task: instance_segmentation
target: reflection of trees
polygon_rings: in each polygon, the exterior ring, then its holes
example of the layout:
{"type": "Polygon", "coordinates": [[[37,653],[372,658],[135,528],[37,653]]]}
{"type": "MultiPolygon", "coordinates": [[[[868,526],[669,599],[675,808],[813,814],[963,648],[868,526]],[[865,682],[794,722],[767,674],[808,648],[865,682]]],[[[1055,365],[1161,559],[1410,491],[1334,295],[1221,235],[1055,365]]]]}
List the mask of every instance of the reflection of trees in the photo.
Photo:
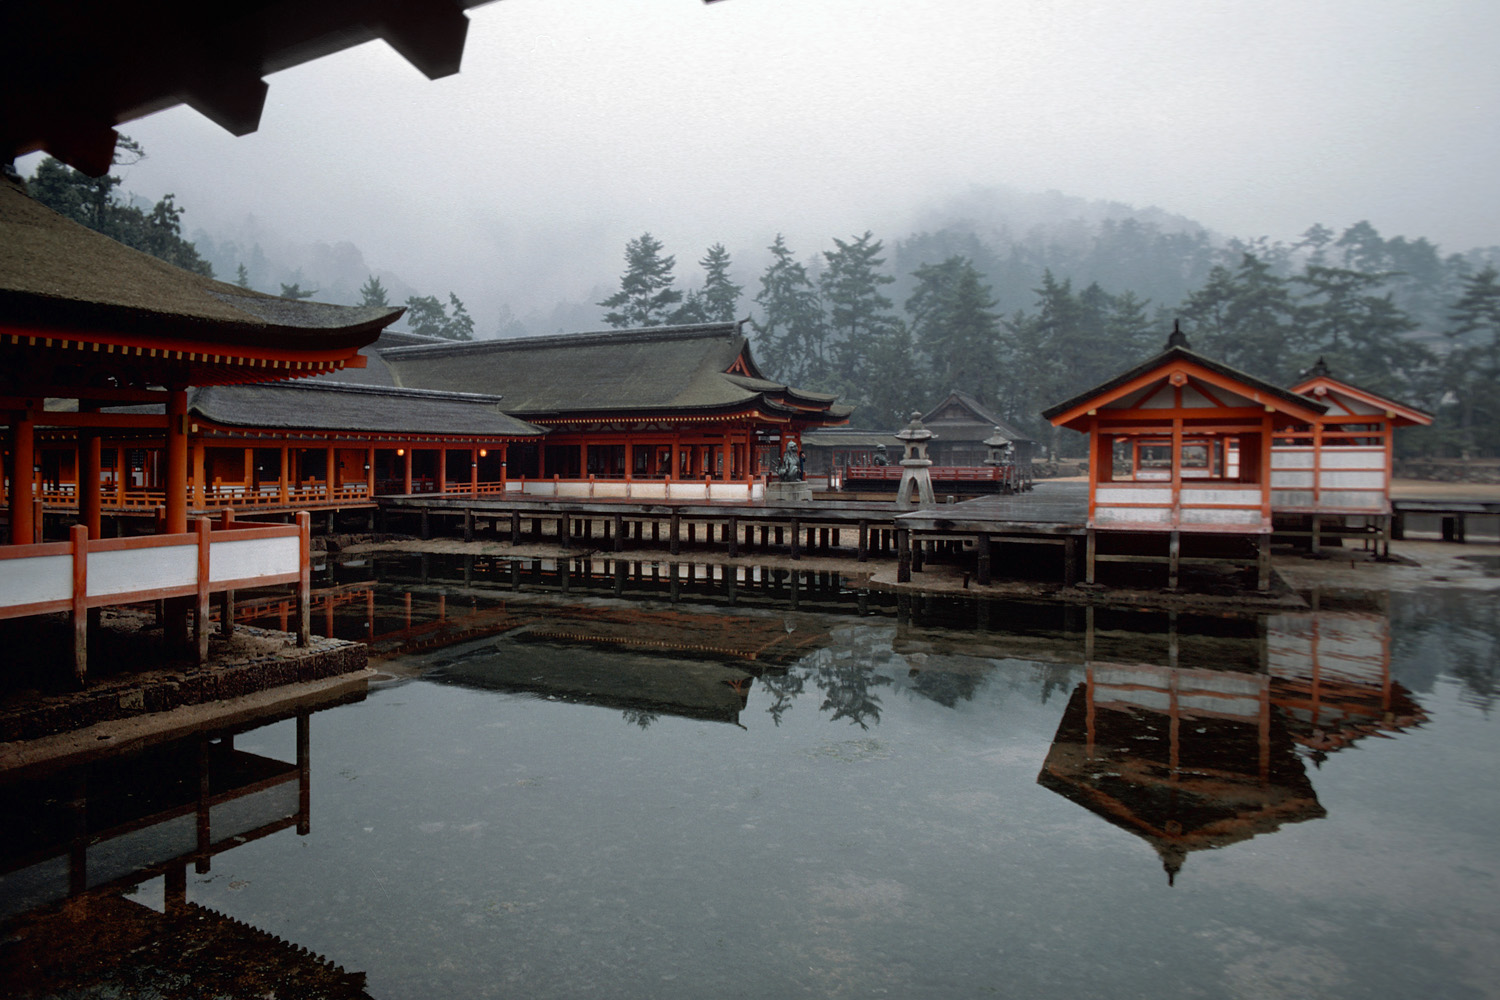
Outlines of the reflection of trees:
{"type": "Polygon", "coordinates": [[[984,676],[976,672],[933,670],[914,670],[911,677],[911,687],[919,694],[947,708],[954,708],[960,700],[971,702],[984,676]]]}
{"type": "Polygon", "coordinates": [[[1404,600],[1393,602],[1390,613],[1394,625],[1392,659],[1397,675],[1413,690],[1430,690],[1437,674],[1448,674],[1465,687],[1465,699],[1487,713],[1500,693],[1500,598],[1492,594],[1478,595],[1471,591],[1433,589],[1402,596],[1404,600]]]}
{"type": "Polygon", "coordinates": [[[825,649],[810,660],[792,667],[782,676],[762,676],[758,681],[771,697],[771,704],[766,708],[776,725],[780,725],[784,714],[805,691],[809,680],[823,693],[820,711],[829,713],[833,721],[846,719],[864,729],[879,722],[881,702],[872,689],[893,683],[891,678],[874,672],[859,660],[848,656],[835,658],[825,649]]]}
{"type": "Polygon", "coordinates": [[[795,700],[803,693],[809,671],[793,667],[780,676],[764,675],[759,678],[759,683],[771,696],[771,703],[767,709],[775,725],[779,727],[784,713],[791,708],[795,700]]]}
{"type": "Polygon", "coordinates": [[[642,709],[626,709],[622,711],[622,718],[628,723],[633,724],[644,730],[649,728],[654,721],[659,717],[657,713],[642,709]]]}

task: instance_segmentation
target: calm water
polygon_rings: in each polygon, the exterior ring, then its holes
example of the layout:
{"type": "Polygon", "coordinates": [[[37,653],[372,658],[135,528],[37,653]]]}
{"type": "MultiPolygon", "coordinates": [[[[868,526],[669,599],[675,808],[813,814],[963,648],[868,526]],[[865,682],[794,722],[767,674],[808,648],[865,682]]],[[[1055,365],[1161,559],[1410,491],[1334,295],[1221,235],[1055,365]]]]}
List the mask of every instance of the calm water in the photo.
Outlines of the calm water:
{"type": "MultiPolygon", "coordinates": [[[[557,567],[427,562],[336,568],[335,631],[364,632],[424,672],[303,720],[305,781],[298,779],[298,722],[290,719],[150,762],[156,781],[136,793],[127,769],[51,777],[45,788],[10,791],[10,851],[0,901],[46,895],[45,874],[67,879],[67,851],[80,852],[79,788],[89,789],[88,830],[131,828],[119,858],[168,859],[202,810],[141,826],[194,796],[200,774],[222,795],[209,870],[163,876],[147,865],[121,905],[226,917],[363,974],[369,997],[1449,997],[1500,996],[1500,735],[1492,708],[1497,686],[1497,595],[1436,590],[1392,599],[1320,594],[1320,611],[1255,619],[1201,619],[960,602],[903,602],[843,592],[835,579],[764,574],[731,583],[700,569],[677,583],[650,569],[573,566],[563,595],[557,567]]],[[[111,973],[105,953],[84,996],[105,996],[129,982],[191,982],[198,959],[132,958],[111,973]]],[[[0,962],[13,991],[36,938],[87,919],[45,910],[9,925],[0,962]]],[[[90,857],[88,881],[132,877],[90,857]]]]}

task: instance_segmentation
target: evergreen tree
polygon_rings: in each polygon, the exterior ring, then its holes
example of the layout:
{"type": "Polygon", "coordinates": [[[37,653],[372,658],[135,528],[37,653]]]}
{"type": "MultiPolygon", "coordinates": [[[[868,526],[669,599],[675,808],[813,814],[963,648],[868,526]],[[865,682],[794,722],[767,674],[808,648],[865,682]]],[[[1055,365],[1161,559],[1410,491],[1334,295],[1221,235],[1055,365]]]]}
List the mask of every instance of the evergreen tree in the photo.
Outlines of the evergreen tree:
{"type": "Polygon", "coordinates": [[[317,294],[317,289],[302,289],[299,281],[290,284],[280,283],[280,297],[285,299],[296,300],[308,299],[317,294]]]}
{"type": "Polygon", "coordinates": [[[1451,345],[1444,361],[1444,381],[1453,401],[1444,422],[1452,425],[1460,456],[1500,455],[1500,350],[1500,276],[1492,265],[1464,280],[1460,296],[1450,310],[1448,336],[1451,345]]]}
{"type": "Polygon", "coordinates": [[[251,289],[248,271],[243,263],[239,263],[235,283],[240,287],[246,289],[251,289]]]}
{"type": "Polygon", "coordinates": [[[435,296],[409,297],[405,303],[407,310],[405,318],[409,329],[421,335],[461,341],[472,341],[474,324],[464,305],[454,293],[450,292],[448,307],[435,296]]]}
{"type": "Polygon", "coordinates": [[[913,335],[931,375],[929,391],[933,396],[953,390],[964,391],[986,405],[995,402],[999,379],[1000,318],[989,287],[968,259],[954,255],[938,265],[921,265],[914,273],[918,284],[904,305],[912,320],[913,335]]]}
{"type": "Polygon", "coordinates": [[[743,288],[730,279],[729,272],[731,261],[728,251],[718,242],[708,249],[706,256],[699,263],[704,268],[706,275],[701,297],[704,320],[712,322],[731,322],[735,320],[738,304],[743,288]]]}
{"type": "Polygon", "coordinates": [[[1293,280],[1307,287],[1297,312],[1303,332],[1309,337],[1306,361],[1321,355],[1342,378],[1397,399],[1413,398],[1433,360],[1429,350],[1405,336],[1417,327],[1410,317],[1395,304],[1390,294],[1375,294],[1387,275],[1367,274],[1346,269],[1309,265],[1303,274],[1293,280]]]}
{"type": "Polygon", "coordinates": [[[688,325],[706,323],[709,319],[704,295],[699,289],[690,289],[685,293],[681,304],[671,317],[670,322],[674,324],[688,325]]]}
{"type": "Polygon", "coordinates": [[[766,371],[791,384],[806,385],[812,380],[820,380],[825,376],[824,349],[826,326],[821,299],[804,266],[796,260],[779,233],[769,249],[773,259],[761,278],[761,290],[754,299],[761,311],[760,317],[752,320],[758,359],[766,371]]]}
{"type": "Polygon", "coordinates": [[[364,306],[385,307],[389,306],[387,291],[378,277],[371,274],[365,284],[360,287],[361,300],[360,305],[364,306]]]}
{"type": "Polygon", "coordinates": [[[613,328],[639,327],[660,325],[673,320],[676,305],[683,299],[683,293],[675,289],[672,272],[675,265],[674,256],[662,256],[663,245],[648,233],[629,241],[626,248],[626,270],[621,280],[621,288],[616,294],[596,304],[610,310],[603,320],[613,328]]]}
{"type": "MultiPolygon", "coordinates": [[[[38,164],[35,174],[28,181],[28,190],[40,202],[58,213],[119,242],[189,271],[212,277],[212,268],[199,254],[195,245],[181,237],[182,209],[175,204],[175,195],[167,194],[147,212],[120,200],[117,191],[122,179],[109,173],[95,179],[47,156],[38,164]]],[[[123,135],[116,147],[115,163],[133,163],[144,157],[139,145],[123,135]]]]}
{"type": "Polygon", "coordinates": [[[902,378],[911,376],[909,372],[873,372],[869,365],[870,350],[878,338],[893,336],[893,327],[900,323],[891,311],[892,301],[879,291],[882,286],[893,283],[895,279],[879,270],[884,263],[882,243],[868,231],[849,242],[834,238],[836,250],[823,252],[827,267],[818,280],[828,310],[831,339],[829,380],[822,387],[838,393],[853,402],[862,400],[870,378],[902,378]]]}

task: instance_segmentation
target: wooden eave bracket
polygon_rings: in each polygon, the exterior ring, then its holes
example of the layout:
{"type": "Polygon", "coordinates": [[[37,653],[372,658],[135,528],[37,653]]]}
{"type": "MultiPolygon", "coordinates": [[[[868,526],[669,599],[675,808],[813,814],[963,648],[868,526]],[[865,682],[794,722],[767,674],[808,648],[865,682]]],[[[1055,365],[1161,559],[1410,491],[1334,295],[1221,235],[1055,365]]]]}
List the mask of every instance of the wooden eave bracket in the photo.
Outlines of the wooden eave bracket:
{"type": "Polygon", "coordinates": [[[399,54],[430,79],[437,79],[459,73],[469,21],[465,13],[446,2],[429,3],[394,5],[381,18],[378,28],[379,35],[399,54]]]}

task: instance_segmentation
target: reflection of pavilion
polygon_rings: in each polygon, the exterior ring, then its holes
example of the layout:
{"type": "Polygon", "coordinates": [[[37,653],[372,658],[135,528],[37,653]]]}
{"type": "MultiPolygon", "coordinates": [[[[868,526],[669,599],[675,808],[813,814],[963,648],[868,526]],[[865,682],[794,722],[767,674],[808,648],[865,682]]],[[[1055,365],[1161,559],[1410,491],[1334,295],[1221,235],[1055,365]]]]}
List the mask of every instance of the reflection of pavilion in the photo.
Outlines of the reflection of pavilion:
{"type": "MultiPolygon", "coordinates": [[[[0,964],[0,982],[27,995],[59,995],[113,990],[127,983],[151,982],[164,997],[212,995],[308,995],[364,998],[364,978],[269,934],[187,900],[187,867],[206,874],[216,854],[287,829],[310,831],[310,714],[305,706],[296,714],[296,761],[289,763],[234,748],[234,731],[198,734],[132,754],[106,757],[0,787],[0,964]],[[127,891],[156,877],[165,878],[162,910],[126,898],[127,891]]],[[[273,716],[239,726],[240,732],[275,721],[273,716]]]]}
{"type": "Polygon", "coordinates": [[[1071,698],[1038,781],[1110,822],[1140,835],[1157,850],[1171,881],[1190,851],[1224,846],[1278,829],[1282,825],[1325,815],[1283,726],[1273,715],[1268,679],[1262,676],[1161,666],[1094,663],[1071,698]]]}
{"type": "Polygon", "coordinates": [[[1265,671],[1242,672],[1164,665],[1088,662],[1086,681],[1074,691],[1037,782],[1145,839],[1159,853],[1171,882],[1191,851],[1221,847],[1279,829],[1282,824],[1325,816],[1297,748],[1311,750],[1314,761],[1366,735],[1399,731],[1422,722],[1426,714],[1390,675],[1388,620],[1375,614],[1317,612],[1270,617],[1265,632],[1265,671]]]}

